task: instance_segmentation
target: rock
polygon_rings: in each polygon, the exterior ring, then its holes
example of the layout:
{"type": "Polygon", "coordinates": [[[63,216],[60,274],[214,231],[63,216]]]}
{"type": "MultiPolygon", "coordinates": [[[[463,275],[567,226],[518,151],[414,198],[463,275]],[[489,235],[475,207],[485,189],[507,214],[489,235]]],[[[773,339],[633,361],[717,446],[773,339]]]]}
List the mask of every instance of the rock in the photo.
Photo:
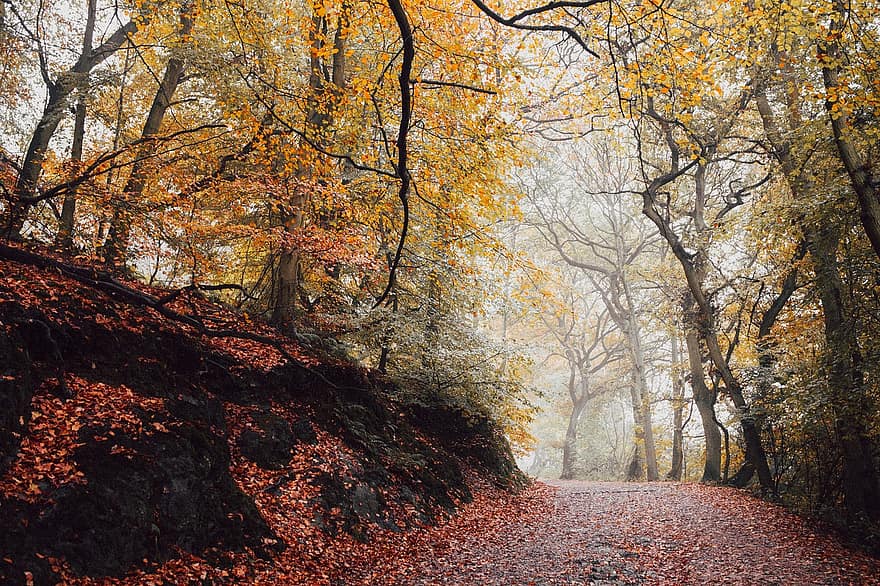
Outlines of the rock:
{"type": "Polygon", "coordinates": [[[4,471],[15,458],[30,418],[30,407],[34,389],[30,373],[31,363],[28,354],[22,350],[22,340],[15,330],[5,330],[0,322],[0,474],[4,471]]]}
{"type": "Polygon", "coordinates": [[[154,433],[141,439],[122,438],[111,441],[94,439],[100,430],[91,430],[93,436],[76,454],[77,463],[86,476],[86,483],[63,486],[52,495],[53,505],[41,515],[32,533],[38,549],[66,558],[76,573],[94,576],[120,575],[146,557],[154,561],[172,557],[176,548],[198,554],[214,546],[238,551],[246,546],[258,551],[265,549],[263,538],[278,542],[249,497],[240,491],[229,474],[229,453],[223,438],[203,429],[185,425],[168,432],[154,433]]]}
{"type": "Polygon", "coordinates": [[[244,456],[264,469],[283,469],[288,463],[291,456],[292,449],[297,439],[294,435],[290,425],[286,420],[267,412],[256,418],[257,430],[248,429],[241,433],[238,442],[239,449],[244,456]]]}
{"type": "Polygon", "coordinates": [[[335,535],[342,531],[361,541],[368,541],[368,525],[388,526],[391,519],[386,519],[385,508],[386,503],[377,489],[366,482],[361,482],[354,477],[324,473],[312,481],[322,489],[318,500],[320,507],[314,520],[316,526],[331,535],[335,535]]]}
{"type": "Polygon", "coordinates": [[[301,442],[310,445],[314,445],[318,443],[318,439],[313,427],[309,420],[305,418],[300,418],[292,425],[292,431],[296,438],[301,442]]]}

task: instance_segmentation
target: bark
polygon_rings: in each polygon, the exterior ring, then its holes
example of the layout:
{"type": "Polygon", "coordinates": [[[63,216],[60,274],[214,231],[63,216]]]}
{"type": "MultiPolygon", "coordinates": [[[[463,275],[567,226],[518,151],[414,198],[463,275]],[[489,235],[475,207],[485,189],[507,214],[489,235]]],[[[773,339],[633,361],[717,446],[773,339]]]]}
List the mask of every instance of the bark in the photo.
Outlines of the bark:
{"type": "Polygon", "coordinates": [[[671,373],[673,420],[673,433],[671,467],[666,479],[680,481],[683,473],[683,419],[684,397],[684,388],[680,366],[681,359],[679,346],[680,342],[678,336],[673,336],[671,343],[672,368],[671,373]]]}
{"type": "MultiPolygon", "coordinates": [[[[107,266],[119,268],[125,261],[125,256],[130,237],[132,208],[142,197],[148,175],[147,161],[157,150],[157,141],[145,140],[136,151],[135,160],[120,199],[115,205],[102,255],[107,266]]],[[[171,100],[182,78],[185,67],[185,62],[182,56],[174,56],[169,59],[162,79],[155,95],[141,134],[141,139],[148,139],[159,134],[163,120],[171,104],[171,100]]],[[[191,34],[194,23],[192,14],[193,8],[192,4],[185,4],[181,9],[179,36],[184,41],[191,34]]]]}
{"type": "Polygon", "coordinates": [[[625,475],[625,479],[628,481],[637,481],[643,478],[642,474],[643,466],[640,446],[636,444],[633,449],[632,455],[629,462],[625,475]]]}
{"type": "Polygon", "coordinates": [[[633,432],[634,436],[633,451],[627,469],[625,477],[627,481],[636,481],[645,479],[644,449],[645,447],[645,422],[643,416],[644,415],[642,407],[643,403],[638,387],[634,384],[630,385],[631,403],[633,412],[634,426],[633,432]]]}
{"type": "MultiPolygon", "coordinates": [[[[639,412],[639,420],[642,427],[642,438],[645,457],[646,477],[648,481],[655,481],[659,479],[659,475],[656,456],[656,450],[653,433],[651,404],[647,381],[645,359],[640,337],[640,331],[635,314],[631,312],[628,317],[629,322],[625,330],[629,339],[633,365],[634,388],[636,392],[633,397],[635,407],[639,412]]],[[[625,278],[623,284],[629,307],[634,306],[630,295],[628,283],[625,278]]]]}
{"type": "Polygon", "coordinates": [[[387,369],[390,353],[390,349],[387,344],[383,344],[380,353],[380,357],[377,368],[377,371],[384,374],[387,373],[387,369]]]}
{"type": "Polygon", "coordinates": [[[630,394],[634,423],[633,435],[634,449],[627,470],[626,479],[631,481],[646,478],[651,481],[659,479],[652,425],[652,414],[646,374],[646,364],[641,341],[641,334],[633,299],[627,294],[629,290],[625,275],[620,277],[624,294],[602,290],[597,286],[609,315],[617,327],[623,332],[626,342],[626,350],[630,359],[632,381],[630,385],[630,394]]]}
{"type": "MultiPolygon", "coordinates": [[[[278,266],[275,276],[276,287],[275,292],[275,302],[272,312],[271,322],[276,325],[282,325],[293,322],[296,312],[296,303],[299,287],[299,251],[287,250],[278,255],[278,266]]],[[[302,220],[296,219],[291,222],[290,229],[284,229],[289,232],[302,227],[302,220]]],[[[301,218],[303,213],[299,210],[294,217],[301,218]]]]}
{"type": "MultiPolygon", "coordinates": [[[[59,231],[57,237],[57,242],[64,251],[70,253],[73,243],[77,189],[73,188],[66,193],[63,201],[59,231]]],[[[76,162],[82,162],[86,115],[86,101],[85,90],[88,83],[88,73],[86,73],[81,85],[80,94],[75,110],[75,116],[71,152],[71,159],[76,162]]],[[[96,0],[87,0],[87,20],[83,37],[83,54],[89,51],[93,44],[96,13],[96,0]]]]}
{"type": "Polygon", "coordinates": [[[574,469],[577,457],[577,447],[576,447],[578,427],[579,423],[587,402],[586,400],[580,400],[573,403],[570,414],[563,447],[563,451],[562,472],[560,478],[565,480],[574,478],[574,469]]]}
{"type": "Polygon", "coordinates": [[[50,142],[61,120],[67,114],[67,102],[70,95],[80,84],[82,77],[99,65],[123,45],[137,29],[135,22],[129,22],[115,31],[107,40],[98,47],[84,52],[73,66],[59,75],[55,82],[45,77],[48,93],[46,105],[29,143],[14,189],[15,201],[11,207],[6,223],[5,230],[8,237],[20,237],[28,210],[36,202],[37,187],[50,142]]]}
{"type": "Polygon", "coordinates": [[[704,468],[701,482],[718,482],[721,478],[721,462],[722,440],[720,431],[716,423],[714,407],[716,399],[715,395],[709,388],[705,381],[698,331],[693,325],[689,325],[686,334],[686,342],[691,384],[694,400],[700,416],[704,432],[705,454],[704,468]]]}
{"type": "MultiPolygon", "coordinates": [[[[635,391],[634,406],[639,412],[636,429],[641,425],[645,464],[645,473],[648,481],[655,481],[659,479],[653,428],[649,387],[647,381],[646,362],[641,340],[641,331],[636,308],[637,302],[624,269],[620,271],[619,284],[624,304],[616,314],[618,318],[618,327],[626,333],[632,365],[635,391]]],[[[616,229],[615,234],[615,247],[618,267],[625,269],[629,255],[623,241],[622,235],[616,229]]]]}
{"type": "Polygon", "coordinates": [[[846,170],[860,207],[860,220],[876,255],[880,258],[880,203],[875,182],[877,178],[873,177],[870,169],[851,136],[851,128],[846,111],[842,107],[838,97],[842,92],[839,79],[840,67],[843,57],[840,40],[847,18],[847,9],[842,0],[834,0],[835,14],[832,18],[827,43],[820,43],[818,57],[822,70],[823,82],[829,97],[826,104],[839,157],[846,170]]]}

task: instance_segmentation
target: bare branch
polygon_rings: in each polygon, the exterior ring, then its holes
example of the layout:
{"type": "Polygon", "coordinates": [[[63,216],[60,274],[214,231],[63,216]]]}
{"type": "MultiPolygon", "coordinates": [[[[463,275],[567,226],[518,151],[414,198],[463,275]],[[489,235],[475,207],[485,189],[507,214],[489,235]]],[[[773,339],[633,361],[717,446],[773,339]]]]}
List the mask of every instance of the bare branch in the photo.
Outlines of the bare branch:
{"type": "Polygon", "coordinates": [[[543,24],[530,25],[520,22],[530,17],[541,14],[548,13],[561,8],[588,8],[605,2],[607,0],[588,0],[581,2],[562,1],[550,3],[523,11],[510,17],[505,17],[490,8],[480,0],[471,1],[485,14],[495,21],[509,27],[521,30],[536,32],[561,32],[573,40],[586,52],[595,58],[599,58],[598,53],[591,49],[575,29],[565,25],[543,24]]]}
{"type": "Polygon", "coordinates": [[[493,90],[489,90],[455,82],[449,82],[427,79],[414,79],[410,81],[413,84],[422,84],[430,87],[427,89],[431,89],[430,86],[436,86],[449,87],[463,89],[474,92],[492,95],[497,95],[497,92],[493,90]]]}

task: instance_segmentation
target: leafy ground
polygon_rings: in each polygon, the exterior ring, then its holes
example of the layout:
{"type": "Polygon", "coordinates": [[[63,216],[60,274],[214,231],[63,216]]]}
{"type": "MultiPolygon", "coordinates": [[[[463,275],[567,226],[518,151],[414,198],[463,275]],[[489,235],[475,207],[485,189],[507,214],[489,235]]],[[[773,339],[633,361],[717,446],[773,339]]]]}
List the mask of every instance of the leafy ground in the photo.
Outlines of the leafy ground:
{"type": "Polygon", "coordinates": [[[482,514],[493,522],[483,525],[473,506],[446,531],[449,538],[405,563],[412,568],[408,578],[397,583],[418,584],[570,585],[603,584],[880,584],[880,560],[848,549],[837,540],[777,506],[756,499],[735,489],[690,484],[562,482],[550,486],[535,484],[515,502],[482,514]],[[510,515],[499,522],[498,515],[510,515]]]}

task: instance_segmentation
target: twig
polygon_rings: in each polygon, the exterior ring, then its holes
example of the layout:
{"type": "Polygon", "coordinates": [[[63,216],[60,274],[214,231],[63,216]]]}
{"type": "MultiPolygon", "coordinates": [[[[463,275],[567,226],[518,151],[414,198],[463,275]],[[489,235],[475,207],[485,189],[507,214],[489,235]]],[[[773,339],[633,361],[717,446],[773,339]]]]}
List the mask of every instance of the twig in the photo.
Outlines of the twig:
{"type": "Polygon", "coordinates": [[[474,92],[492,95],[497,95],[496,91],[454,82],[449,82],[427,79],[413,79],[410,83],[417,84],[422,84],[428,86],[439,86],[463,89],[474,92]]]}

